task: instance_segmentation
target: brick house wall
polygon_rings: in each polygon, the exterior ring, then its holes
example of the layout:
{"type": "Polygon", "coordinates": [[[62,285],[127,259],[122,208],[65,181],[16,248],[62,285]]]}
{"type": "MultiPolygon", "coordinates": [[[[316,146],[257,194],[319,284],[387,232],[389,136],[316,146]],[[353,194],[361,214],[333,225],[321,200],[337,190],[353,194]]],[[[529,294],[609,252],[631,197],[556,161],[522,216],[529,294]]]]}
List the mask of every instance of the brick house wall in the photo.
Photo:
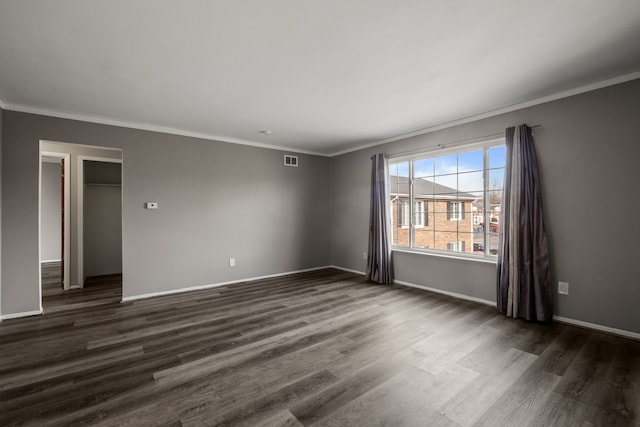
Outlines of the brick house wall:
{"type": "MultiPolygon", "coordinates": [[[[473,224],[472,205],[471,201],[463,200],[415,199],[423,201],[426,208],[426,224],[422,226],[416,226],[414,236],[414,247],[421,248],[429,248],[443,250],[448,250],[451,243],[462,242],[464,252],[473,253],[473,224]],[[464,203],[463,218],[458,220],[449,219],[449,204],[452,200],[464,203]]],[[[399,226],[398,216],[400,211],[399,204],[408,203],[408,198],[400,198],[392,201],[392,222],[393,244],[400,246],[409,246],[409,226],[399,226]]]]}

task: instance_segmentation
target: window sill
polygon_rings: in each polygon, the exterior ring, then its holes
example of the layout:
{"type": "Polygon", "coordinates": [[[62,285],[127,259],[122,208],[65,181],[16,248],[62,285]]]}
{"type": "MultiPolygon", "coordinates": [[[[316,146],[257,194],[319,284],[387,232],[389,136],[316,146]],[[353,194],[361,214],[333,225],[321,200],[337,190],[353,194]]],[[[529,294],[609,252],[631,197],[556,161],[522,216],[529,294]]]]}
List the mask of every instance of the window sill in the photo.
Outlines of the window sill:
{"type": "Polygon", "coordinates": [[[497,265],[497,257],[493,258],[480,257],[472,256],[458,255],[436,252],[427,251],[418,249],[414,249],[402,247],[392,246],[392,252],[407,253],[428,256],[451,259],[469,261],[497,265]]]}

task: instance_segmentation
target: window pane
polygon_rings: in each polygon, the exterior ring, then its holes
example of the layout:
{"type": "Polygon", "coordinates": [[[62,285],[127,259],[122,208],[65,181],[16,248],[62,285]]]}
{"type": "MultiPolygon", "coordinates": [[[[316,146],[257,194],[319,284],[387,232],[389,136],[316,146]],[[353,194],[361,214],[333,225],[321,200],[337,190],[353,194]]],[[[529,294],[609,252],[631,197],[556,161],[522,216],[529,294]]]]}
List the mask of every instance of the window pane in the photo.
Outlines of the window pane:
{"type": "Polygon", "coordinates": [[[468,203],[464,203],[463,211],[459,213],[458,230],[459,232],[472,233],[473,231],[473,213],[471,210],[471,203],[466,202],[468,203]]]}
{"type": "Polygon", "coordinates": [[[433,190],[433,194],[450,194],[454,195],[457,194],[457,175],[447,175],[443,176],[437,176],[433,179],[435,184],[433,190]]]}
{"type": "Polygon", "coordinates": [[[415,230],[414,237],[414,246],[418,248],[434,248],[434,231],[430,229],[426,228],[419,228],[415,230]]]}
{"type": "Polygon", "coordinates": [[[458,240],[458,236],[457,232],[439,232],[441,233],[436,233],[435,246],[436,249],[445,250],[451,250],[448,248],[456,244],[458,240]]]}
{"type": "Polygon", "coordinates": [[[503,196],[503,191],[501,190],[491,190],[488,192],[489,202],[489,206],[491,210],[498,208],[498,211],[501,204],[503,196]]]}
{"type": "Polygon", "coordinates": [[[458,234],[458,242],[460,242],[461,243],[457,246],[459,247],[459,252],[473,253],[473,234],[469,232],[461,233],[463,232],[459,233],[458,234]]]}
{"type": "Polygon", "coordinates": [[[489,241],[490,255],[497,255],[498,250],[499,234],[497,233],[489,233],[489,241]]]}
{"type": "Polygon", "coordinates": [[[434,164],[433,159],[420,159],[414,161],[414,178],[428,177],[432,177],[434,174],[434,164]]]}
{"type": "Polygon", "coordinates": [[[407,201],[406,199],[399,199],[396,197],[392,196],[391,200],[392,230],[392,244],[402,246],[409,246],[409,235],[408,228],[401,226],[405,216],[405,208],[407,201]]]}
{"type": "Polygon", "coordinates": [[[496,147],[493,147],[488,150],[489,160],[489,168],[499,168],[505,166],[505,159],[506,151],[505,146],[500,146],[496,147]]]}
{"type": "Polygon", "coordinates": [[[448,211],[447,211],[445,206],[445,211],[438,211],[434,212],[433,217],[434,217],[433,228],[437,231],[457,231],[457,225],[456,221],[450,219],[450,215],[448,211]]]}
{"type": "Polygon", "coordinates": [[[484,231],[481,230],[481,231],[473,233],[473,253],[480,254],[484,254],[485,248],[485,235],[484,231]]]}
{"type": "Polygon", "coordinates": [[[414,181],[413,191],[416,198],[429,198],[433,195],[434,189],[434,185],[433,180],[429,180],[425,178],[416,178],[414,181]]]}
{"type": "Polygon", "coordinates": [[[444,156],[440,157],[436,157],[434,160],[434,165],[435,175],[441,175],[446,174],[457,173],[457,155],[453,154],[453,155],[444,156]]]}
{"type": "Polygon", "coordinates": [[[500,190],[504,188],[504,171],[503,167],[498,169],[493,169],[489,171],[489,190],[495,189],[500,190]]]}
{"type": "Polygon", "coordinates": [[[401,162],[389,163],[390,172],[389,173],[390,177],[398,177],[394,179],[400,183],[404,183],[408,182],[409,178],[409,161],[405,161],[401,162]]]}
{"type": "Polygon", "coordinates": [[[481,171],[484,169],[483,154],[483,150],[477,150],[479,151],[474,151],[459,153],[458,158],[458,172],[473,171],[481,171]]]}
{"type": "Polygon", "coordinates": [[[390,162],[388,163],[389,175],[392,176],[397,176],[398,174],[398,166],[397,162],[390,162]]]}
{"type": "Polygon", "coordinates": [[[483,172],[482,171],[478,172],[472,172],[462,173],[458,174],[458,191],[468,193],[473,192],[482,192],[484,187],[484,181],[483,172]]]}

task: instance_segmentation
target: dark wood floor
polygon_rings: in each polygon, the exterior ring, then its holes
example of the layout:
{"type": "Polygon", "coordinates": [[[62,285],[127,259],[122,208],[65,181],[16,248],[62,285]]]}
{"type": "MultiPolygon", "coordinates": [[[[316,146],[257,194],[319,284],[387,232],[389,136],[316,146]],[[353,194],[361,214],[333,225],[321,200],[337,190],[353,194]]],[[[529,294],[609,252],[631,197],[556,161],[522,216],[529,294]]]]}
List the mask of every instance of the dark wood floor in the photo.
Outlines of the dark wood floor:
{"type": "Polygon", "coordinates": [[[366,283],[360,276],[332,269],[120,304],[120,283],[112,278],[72,294],[46,296],[44,316],[4,321],[0,327],[0,425],[236,425],[297,426],[301,425],[404,426],[512,425],[593,426],[638,426],[640,418],[640,342],[561,324],[540,325],[504,318],[494,308],[402,286],[383,286],[366,283]]]}

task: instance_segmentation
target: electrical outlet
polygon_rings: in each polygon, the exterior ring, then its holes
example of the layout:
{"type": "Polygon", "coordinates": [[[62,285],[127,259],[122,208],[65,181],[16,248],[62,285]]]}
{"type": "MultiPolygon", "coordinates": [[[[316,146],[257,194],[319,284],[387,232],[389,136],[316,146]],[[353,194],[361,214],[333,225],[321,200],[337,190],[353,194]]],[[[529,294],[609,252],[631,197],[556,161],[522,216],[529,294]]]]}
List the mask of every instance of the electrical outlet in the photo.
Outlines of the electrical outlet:
{"type": "Polygon", "coordinates": [[[366,251],[362,253],[362,257],[364,261],[365,260],[366,261],[368,257],[368,253],[366,251]]]}
{"type": "Polygon", "coordinates": [[[569,293],[569,283],[567,282],[563,282],[559,281],[558,284],[558,292],[559,294],[568,295],[569,293]]]}
{"type": "Polygon", "coordinates": [[[229,266],[231,267],[235,267],[236,262],[235,258],[230,258],[229,261],[229,266]]]}

